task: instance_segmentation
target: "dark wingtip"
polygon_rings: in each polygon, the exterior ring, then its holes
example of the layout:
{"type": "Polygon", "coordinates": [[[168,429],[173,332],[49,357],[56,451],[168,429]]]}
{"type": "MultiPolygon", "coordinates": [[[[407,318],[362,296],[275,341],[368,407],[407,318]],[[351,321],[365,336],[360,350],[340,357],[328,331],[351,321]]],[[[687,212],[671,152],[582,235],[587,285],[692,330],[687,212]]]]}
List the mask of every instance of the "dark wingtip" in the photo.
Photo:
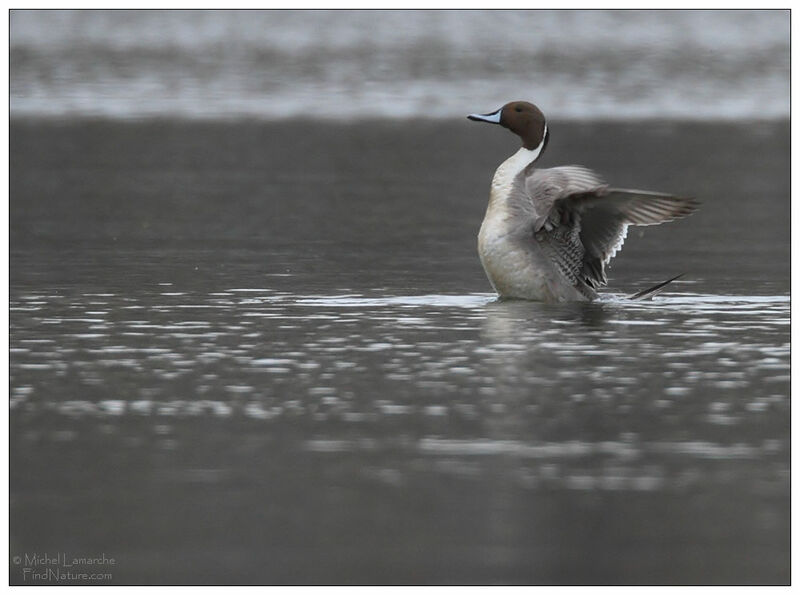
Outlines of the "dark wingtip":
{"type": "Polygon", "coordinates": [[[693,210],[696,210],[702,205],[701,201],[694,197],[682,197],[686,202],[687,206],[693,210]]]}
{"type": "Polygon", "coordinates": [[[698,211],[702,203],[694,197],[684,197],[685,203],[681,211],[680,217],[685,217],[690,215],[698,211]]]}
{"type": "Polygon", "coordinates": [[[672,196],[671,199],[677,203],[670,220],[680,219],[688,216],[694,213],[698,210],[702,203],[694,197],[680,196],[672,196]]]}
{"type": "Polygon", "coordinates": [[[666,286],[685,275],[685,273],[681,273],[671,278],[656,285],[643,290],[628,296],[628,299],[633,300],[643,300],[650,299],[662,291],[663,291],[666,286]]]}

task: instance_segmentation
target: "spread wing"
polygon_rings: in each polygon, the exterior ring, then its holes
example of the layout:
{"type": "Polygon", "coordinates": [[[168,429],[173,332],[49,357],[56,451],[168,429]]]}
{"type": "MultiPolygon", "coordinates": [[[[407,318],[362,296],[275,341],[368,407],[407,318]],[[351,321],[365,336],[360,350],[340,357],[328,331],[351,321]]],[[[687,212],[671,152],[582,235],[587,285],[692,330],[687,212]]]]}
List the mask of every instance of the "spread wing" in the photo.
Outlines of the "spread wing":
{"type": "Polygon", "coordinates": [[[697,208],[695,199],[637,190],[611,189],[592,171],[576,166],[547,169],[526,168],[512,194],[515,207],[527,213],[527,221],[535,239],[560,271],[573,285],[588,295],[607,282],[605,267],[622,246],[629,225],[655,225],[688,215],[697,208]]]}
{"type": "Polygon", "coordinates": [[[556,209],[560,208],[579,212],[581,229],[580,237],[585,250],[584,261],[584,270],[590,283],[595,287],[607,282],[605,267],[618,251],[622,247],[629,225],[655,225],[681,218],[693,213],[697,207],[697,201],[691,198],[638,190],[616,189],[609,189],[602,193],[565,197],[562,205],[555,205],[556,209]]]}

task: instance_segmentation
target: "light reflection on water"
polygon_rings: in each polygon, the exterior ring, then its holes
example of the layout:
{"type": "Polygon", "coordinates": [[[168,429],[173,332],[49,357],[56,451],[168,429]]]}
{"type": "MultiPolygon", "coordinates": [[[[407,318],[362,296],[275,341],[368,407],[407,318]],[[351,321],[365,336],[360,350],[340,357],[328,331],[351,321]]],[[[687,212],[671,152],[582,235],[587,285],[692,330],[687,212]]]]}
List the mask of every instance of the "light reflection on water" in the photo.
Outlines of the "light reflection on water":
{"type": "Polygon", "coordinates": [[[677,293],[648,302],[632,302],[613,294],[594,304],[547,305],[497,300],[490,294],[367,297],[356,294],[312,296],[265,290],[232,289],[203,296],[161,291],[144,299],[97,293],[71,304],[58,295],[20,294],[11,303],[13,327],[11,409],[29,414],[46,410],[67,416],[243,416],[275,424],[285,415],[310,415],[321,424],[329,418],[360,421],[387,416],[452,416],[479,422],[487,407],[513,408],[519,419],[530,417],[529,431],[541,423],[541,410],[553,399],[564,399],[564,406],[589,401],[629,413],[639,407],[669,412],[704,409],[700,418],[711,425],[735,425],[787,406],[789,373],[788,296],[723,296],[677,293]],[[379,398],[366,398],[354,389],[367,387],[379,398]],[[286,406],[287,392],[297,397],[286,406]],[[88,390],[93,398],[78,398],[88,390]]]}
{"type": "MultiPolygon", "coordinates": [[[[788,486],[789,302],[786,296],[726,296],[678,292],[635,303],[613,294],[594,304],[549,305],[496,300],[492,294],[375,296],[355,293],[318,295],[240,288],[212,292],[95,293],[76,300],[61,294],[19,293],[12,298],[11,407],[20,466],[42,467],[24,455],[24,450],[82,453],[81,458],[98,456],[86,447],[97,442],[131,460],[125,469],[150,489],[169,492],[196,485],[225,495],[247,476],[249,498],[260,498],[259,476],[296,486],[271,498],[282,514],[293,514],[295,489],[326,490],[344,480],[352,490],[341,506],[393,515],[391,538],[406,543],[429,539],[410,527],[428,514],[402,510],[406,491],[421,483],[456,482],[457,486],[426,497],[433,515],[447,501],[471,498],[494,482],[550,501],[555,494],[652,494],[666,499],[727,490],[738,490],[738,506],[707,521],[729,523],[745,506],[762,510],[745,531],[763,541],[777,529],[770,503],[788,486]],[[394,490],[379,505],[373,500],[375,490],[394,490]],[[149,457],[166,455],[174,462],[146,463],[149,457]],[[305,475],[319,465],[321,476],[305,475]]],[[[692,522],[661,510],[662,522],[677,522],[686,528],[673,539],[702,539],[706,506],[695,503],[692,522]]],[[[481,561],[471,581],[505,580],[509,553],[499,567],[481,561]]],[[[501,504],[499,526],[538,517],[510,502],[501,504]]],[[[524,550],[532,544],[519,535],[489,537],[490,542],[524,550]]],[[[551,572],[539,575],[522,574],[524,582],[566,580],[551,572]]],[[[353,511],[333,521],[335,527],[361,526],[353,511]]],[[[739,546],[736,537],[713,542],[729,554],[739,546]]],[[[338,574],[323,564],[316,578],[325,581],[338,574]]],[[[378,582],[397,576],[379,564],[378,582]]],[[[26,507],[18,502],[18,518],[32,522],[26,507]]],[[[471,539],[456,529],[441,529],[455,539],[471,539]]],[[[311,528],[299,520],[293,530],[300,536],[311,528]]],[[[317,517],[329,505],[316,500],[312,505],[317,517]]],[[[570,526],[567,518],[553,517],[553,527],[570,526]]],[[[266,532],[278,521],[271,516],[260,524],[266,532]]],[[[155,522],[149,509],[141,513],[145,525],[155,522]]],[[[164,569],[157,580],[175,575],[164,569]]],[[[472,565],[465,554],[457,564],[472,565]]],[[[169,521],[180,532],[184,523],[169,521]]],[[[587,569],[586,580],[599,580],[587,569]]]]}

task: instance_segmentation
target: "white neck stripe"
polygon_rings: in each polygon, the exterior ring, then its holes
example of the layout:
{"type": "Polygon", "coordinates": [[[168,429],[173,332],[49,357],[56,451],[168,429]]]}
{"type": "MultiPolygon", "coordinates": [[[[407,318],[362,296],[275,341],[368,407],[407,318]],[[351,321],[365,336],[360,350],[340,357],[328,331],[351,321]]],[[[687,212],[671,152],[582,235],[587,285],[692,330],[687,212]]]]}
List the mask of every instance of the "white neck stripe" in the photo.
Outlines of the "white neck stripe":
{"type": "Polygon", "coordinates": [[[544,148],[544,144],[547,140],[547,123],[544,126],[544,134],[542,134],[542,142],[539,143],[539,146],[534,149],[526,149],[524,146],[520,151],[525,151],[525,155],[528,160],[524,167],[526,167],[538,159],[542,152],[544,148]]]}
{"type": "Polygon", "coordinates": [[[542,151],[544,147],[547,137],[547,126],[545,123],[542,140],[539,145],[534,149],[530,150],[532,154],[529,163],[531,163],[537,159],[542,151]]]}
{"type": "Polygon", "coordinates": [[[501,164],[495,173],[493,179],[492,186],[496,188],[502,188],[510,185],[516,176],[532,163],[537,160],[544,147],[547,131],[546,125],[544,135],[539,145],[533,150],[522,147],[514,154],[501,164]]]}

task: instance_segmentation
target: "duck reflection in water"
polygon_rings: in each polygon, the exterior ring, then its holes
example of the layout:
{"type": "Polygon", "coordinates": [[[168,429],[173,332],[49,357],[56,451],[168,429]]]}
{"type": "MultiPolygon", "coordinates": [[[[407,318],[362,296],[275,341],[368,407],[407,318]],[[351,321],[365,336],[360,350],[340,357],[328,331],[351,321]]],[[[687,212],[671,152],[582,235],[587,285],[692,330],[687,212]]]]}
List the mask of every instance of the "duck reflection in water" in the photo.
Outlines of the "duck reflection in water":
{"type": "Polygon", "coordinates": [[[506,299],[501,298],[485,304],[486,317],[483,324],[482,337],[494,341],[525,343],[531,341],[541,340],[541,330],[552,329],[554,325],[577,325],[596,330],[606,328],[609,320],[620,312],[617,304],[602,301],[588,302],[573,302],[561,304],[549,304],[537,303],[526,300],[506,299]]]}

